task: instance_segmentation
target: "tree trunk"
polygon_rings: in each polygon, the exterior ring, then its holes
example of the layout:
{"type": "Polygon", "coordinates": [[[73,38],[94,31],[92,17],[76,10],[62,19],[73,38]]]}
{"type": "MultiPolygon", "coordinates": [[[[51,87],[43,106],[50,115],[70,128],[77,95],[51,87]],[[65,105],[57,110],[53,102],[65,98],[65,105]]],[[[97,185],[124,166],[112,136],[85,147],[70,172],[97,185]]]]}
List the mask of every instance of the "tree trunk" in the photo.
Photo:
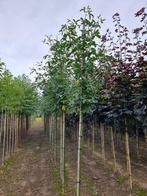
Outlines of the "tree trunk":
{"type": "Polygon", "coordinates": [[[10,120],[9,115],[7,115],[6,120],[6,153],[4,154],[7,156],[5,156],[7,160],[9,157],[9,124],[10,120]]]}
{"type": "Polygon", "coordinates": [[[79,122],[79,129],[78,144],[78,152],[77,167],[77,196],[80,196],[80,190],[81,176],[81,163],[82,149],[82,141],[83,137],[82,124],[83,119],[81,105],[80,107],[79,122]]]}
{"type": "Polygon", "coordinates": [[[19,112],[18,117],[18,147],[22,146],[21,145],[21,114],[19,112]]]}
{"type": "Polygon", "coordinates": [[[62,166],[61,173],[62,187],[62,192],[64,195],[65,183],[65,114],[63,111],[62,116],[62,166]]]}
{"type": "Polygon", "coordinates": [[[92,127],[92,150],[94,154],[95,146],[95,127],[94,120],[93,118],[92,127]]]}
{"type": "Polygon", "coordinates": [[[3,144],[2,157],[2,165],[4,165],[5,159],[5,152],[6,138],[6,112],[4,115],[4,123],[3,130],[4,134],[3,139],[3,144]]]}
{"type": "Polygon", "coordinates": [[[104,127],[101,123],[100,128],[100,130],[101,134],[100,132],[101,136],[101,149],[102,157],[104,165],[105,165],[105,158],[106,160],[105,155],[105,144],[104,131],[104,127]]]}
{"type": "Polygon", "coordinates": [[[58,129],[57,123],[58,125],[57,120],[57,113],[55,116],[55,130],[54,137],[55,151],[55,159],[57,163],[57,156],[58,150],[58,146],[57,143],[58,145],[57,134],[57,130],[58,132],[57,127],[58,129]]]}
{"type": "Polygon", "coordinates": [[[15,119],[13,118],[15,118],[13,113],[12,118],[12,152],[14,152],[15,148],[15,127],[14,122],[15,124],[15,119]]]}
{"type": "Polygon", "coordinates": [[[60,117],[57,117],[57,163],[59,163],[59,168],[60,166],[60,117]]]}
{"type": "Polygon", "coordinates": [[[144,128],[144,135],[145,141],[147,144],[147,128],[144,128]]]}
{"type": "Polygon", "coordinates": [[[17,146],[17,115],[15,113],[15,120],[14,124],[15,130],[15,143],[14,148],[16,152],[17,146]]]}
{"type": "Polygon", "coordinates": [[[136,153],[138,159],[139,157],[139,139],[138,128],[136,124],[136,143],[135,141],[136,145],[136,153]]]}
{"type": "Polygon", "coordinates": [[[20,131],[19,129],[20,135],[20,141],[21,139],[21,142],[24,137],[24,131],[23,120],[23,116],[24,115],[20,114],[20,122],[21,120],[20,125],[20,131]]]}
{"type": "Polygon", "coordinates": [[[89,132],[90,132],[88,128],[88,135],[87,138],[88,136],[87,140],[88,152],[89,155],[91,151],[90,150],[90,133],[89,132]]]}
{"type": "Polygon", "coordinates": [[[62,127],[63,120],[61,115],[60,120],[60,177],[62,180],[62,164],[63,162],[62,158],[63,160],[62,152],[62,148],[63,144],[62,146],[63,138],[62,140],[63,136],[63,130],[62,132],[63,126],[62,127]]]}
{"type": "Polygon", "coordinates": [[[115,151],[114,138],[113,128],[111,126],[110,128],[111,141],[111,145],[112,153],[113,161],[114,171],[116,171],[116,156],[115,151]]]}
{"type": "Polygon", "coordinates": [[[9,153],[11,156],[11,152],[12,140],[12,118],[10,113],[10,117],[9,122],[10,120],[9,124],[10,122],[9,129],[9,153]]]}
{"type": "Polygon", "coordinates": [[[51,144],[53,148],[54,151],[54,115],[52,113],[51,124],[51,144]]]}
{"type": "Polygon", "coordinates": [[[49,130],[49,142],[51,146],[52,142],[52,117],[53,117],[51,113],[50,118],[49,122],[50,120],[49,127],[50,127],[49,130]]]}
{"type": "Polygon", "coordinates": [[[3,112],[2,110],[0,117],[0,146],[2,142],[2,134],[3,130],[2,132],[3,128],[3,119],[4,117],[3,112]]]}
{"type": "Polygon", "coordinates": [[[47,132],[46,125],[46,115],[44,113],[44,119],[43,117],[44,123],[44,132],[46,133],[47,132]]]}

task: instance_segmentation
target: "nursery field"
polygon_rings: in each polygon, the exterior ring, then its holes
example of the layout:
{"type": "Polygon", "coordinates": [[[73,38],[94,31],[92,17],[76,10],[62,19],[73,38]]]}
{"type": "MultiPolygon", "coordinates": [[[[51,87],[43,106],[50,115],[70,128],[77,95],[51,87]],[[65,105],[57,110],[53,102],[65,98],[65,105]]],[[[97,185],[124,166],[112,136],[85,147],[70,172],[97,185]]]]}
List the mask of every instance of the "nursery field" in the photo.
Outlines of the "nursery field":
{"type": "MultiPolygon", "coordinates": [[[[17,150],[13,156],[7,160],[5,165],[0,168],[0,195],[5,196],[9,195],[16,196],[40,196],[40,195],[44,196],[61,195],[62,193],[62,188],[60,180],[59,165],[57,161],[54,156],[54,151],[53,147],[49,145],[48,140],[44,131],[43,124],[42,120],[38,120],[33,122],[33,126],[29,131],[27,138],[23,142],[21,148],[17,150]]],[[[95,148],[93,153],[92,144],[91,142],[88,147],[87,143],[84,144],[82,164],[81,178],[81,195],[85,196],[98,195],[109,195],[118,196],[116,195],[124,196],[129,195],[129,191],[124,169],[114,172],[111,162],[110,153],[109,148],[106,148],[106,164],[104,165],[102,161],[102,157],[100,155],[100,146],[96,144],[99,141],[95,141],[95,148]]],[[[75,147],[78,143],[73,140],[67,140],[66,148],[66,166],[65,195],[70,196],[76,195],[76,166],[77,158],[76,154],[77,150],[75,147]]],[[[147,184],[146,177],[147,173],[146,162],[139,162],[142,160],[132,163],[133,183],[133,190],[132,195],[147,195],[147,184]]],[[[122,168],[123,164],[123,153],[120,149],[116,154],[116,156],[118,155],[119,168],[122,168]]],[[[59,145],[57,149],[57,154],[59,154],[59,145]]]]}
{"type": "Polygon", "coordinates": [[[133,15],[140,25],[132,30],[127,29],[123,24],[119,13],[115,13],[112,17],[112,21],[114,28],[111,33],[109,27],[103,34],[102,27],[105,21],[101,15],[95,16],[91,8],[88,6],[81,8],[80,13],[81,17],[69,20],[60,28],[58,35],[52,36],[46,35],[43,42],[48,46],[49,51],[31,70],[33,81],[25,74],[16,77],[6,68],[6,64],[0,59],[0,195],[3,196],[65,196],[92,196],[96,195],[101,196],[147,196],[147,41],[146,37],[147,31],[147,15],[145,6],[133,15]]]}

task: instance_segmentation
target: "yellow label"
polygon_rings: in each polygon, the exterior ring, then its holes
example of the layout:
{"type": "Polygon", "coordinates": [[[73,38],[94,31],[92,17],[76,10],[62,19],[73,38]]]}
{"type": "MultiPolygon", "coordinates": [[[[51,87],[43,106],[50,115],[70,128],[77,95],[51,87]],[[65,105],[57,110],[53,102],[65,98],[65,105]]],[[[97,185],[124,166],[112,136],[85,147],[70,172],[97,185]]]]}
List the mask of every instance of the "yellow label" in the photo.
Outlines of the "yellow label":
{"type": "Polygon", "coordinates": [[[78,81],[77,79],[76,84],[79,85],[80,83],[79,79],[78,81]]]}
{"type": "Polygon", "coordinates": [[[63,104],[62,109],[62,111],[65,111],[65,106],[63,104]]]}

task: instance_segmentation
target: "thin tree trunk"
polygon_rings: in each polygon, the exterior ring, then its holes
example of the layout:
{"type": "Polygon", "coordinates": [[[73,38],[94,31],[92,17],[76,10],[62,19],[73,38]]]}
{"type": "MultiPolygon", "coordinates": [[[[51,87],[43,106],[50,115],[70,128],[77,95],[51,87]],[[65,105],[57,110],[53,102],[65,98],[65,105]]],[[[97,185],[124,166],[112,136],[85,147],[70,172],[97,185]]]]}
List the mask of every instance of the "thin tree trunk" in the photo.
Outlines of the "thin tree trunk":
{"type": "Polygon", "coordinates": [[[21,114],[19,112],[18,119],[19,117],[18,122],[18,145],[20,148],[21,144],[21,114]]]}
{"type": "Polygon", "coordinates": [[[94,154],[95,146],[95,127],[94,120],[93,118],[92,127],[92,150],[94,154]]]}
{"type": "Polygon", "coordinates": [[[104,127],[101,123],[100,128],[100,130],[101,134],[100,132],[101,136],[101,149],[102,157],[104,165],[105,165],[105,158],[106,160],[105,155],[105,144],[104,131],[104,127]]]}
{"type": "Polygon", "coordinates": [[[25,131],[25,139],[28,133],[27,130],[28,132],[26,125],[26,116],[25,114],[24,119],[25,131]]]}
{"type": "Polygon", "coordinates": [[[2,165],[4,165],[5,159],[5,152],[6,138],[6,112],[4,115],[4,123],[3,130],[4,134],[3,139],[3,145],[2,158],[2,165]]]}
{"type": "MultiPolygon", "coordinates": [[[[52,146],[54,147],[54,136],[55,126],[55,122],[54,118],[55,119],[53,114],[52,121],[52,126],[51,139],[52,146]]],[[[54,150],[55,152],[55,149],[54,150]]]]}
{"type": "Polygon", "coordinates": [[[65,114],[63,111],[62,116],[62,120],[63,118],[62,123],[62,166],[61,173],[62,187],[62,192],[64,195],[65,185],[65,114]]]}
{"type": "Polygon", "coordinates": [[[11,138],[12,134],[12,124],[11,113],[10,115],[10,120],[9,118],[10,123],[9,121],[10,125],[9,130],[9,153],[11,156],[11,152],[12,140],[12,136],[11,138]]]}
{"type": "Polygon", "coordinates": [[[81,105],[80,104],[80,108],[79,121],[79,129],[78,144],[78,152],[77,167],[77,196],[80,196],[80,191],[81,177],[81,163],[82,149],[82,141],[83,137],[82,124],[83,118],[81,105]]]}
{"type": "Polygon", "coordinates": [[[16,144],[18,149],[18,145],[19,135],[19,131],[18,133],[19,129],[19,117],[17,113],[17,133],[16,131],[17,139],[17,143],[16,144]]]}
{"type": "Polygon", "coordinates": [[[24,115],[20,114],[20,122],[21,120],[20,125],[20,131],[19,129],[20,133],[20,141],[21,139],[21,142],[24,137],[24,131],[23,120],[23,116],[24,115]]]}
{"type": "Polygon", "coordinates": [[[15,113],[15,119],[14,117],[15,121],[14,124],[15,130],[14,128],[15,132],[15,143],[14,148],[16,152],[17,146],[17,115],[15,113]]]}
{"type": "Polygon", "coordinates": [[[57,113],[55,116],[55,149],[56,147],[55,152],[55,159],[57,163],[58,153],[58,137],[57,139],[58,131],[58,126],[57,113]]]}
{"type": "Polygon", "coordinates": [[[145,141],[147,144],[147,128],[144,128],[144,135],[145,141]]]}
{"type": "Polygon", "coordinates": [[[63,163],[62,159],[63,159],[62,152],[62,148],[63,144],[62,146],[63,139],[62,141],[63,135],[63,130],[62,132],[63,126],[62,127],[63,120],[61,115],[60,120],[60,177],[62,180],[62,163],[63,163]]]}
{"type": "Polygon", "coordinates": [[[89,128],[88,130],[88,136],[87,141],[88,149],[88,153],[89,155],[91,151],[90,150],[90,137],[89,128]]]}
{"type": "Polygon", "coordinates": [[[2,142],[2,137],[3,123],[3,119],[4,115],[3,114],[3,109],[0,116],[0,145],[2,142]]]}
{"type": "Polygon", "coordinates": [[[47,133],[46,124],[46,114],[44,114],[44,132],[47,133]]]}
{"type": "Polygon", "coordinates": [[[136,124],[136,137],[135,135],[136,139],[136,143],[135,141],[136,145],[136,154],[138,159],[139,157],[139,139],[138,128],[136,124]]]}
{"type": "MultiPolygon", "coordinates": [[[[3,137],[4,127],[3,129],[4,125],[4,114],[3,109],[1,115],[1,119],[0,132],[0,146],[4,145],[3,144],[2,135],[3,137]]],[[[0,163],[2,166],[2,152],[0,155],[0,159],[1,163],[0,163]]]]}
{"type": "Polygon", "coordinates": [[[112,153],[113,161],[114,171],[116,171],[116,155],[115,151],[114,138],[114,134],[113,129],[111,126],[110,129],[111,141],[111,145],[112,153]]]}
{"type": "Polygon", "coordinates": [[[60,119],[57,115],[57,138],[56,136],[57,142],[56,140],[57,144],[57,163],[61,162],[60,161],[60,119]]]}
{"type": "Polygon", "coordinates": [[[53,119],[52,113],[50,117],[50,122],[49,127],[50,125],[49,132],[49,142],[51,146],[52,143],[52,122],[53,124],[52,117],[53,119]]]}
{"type": "Polygon", "coordinates": [[[5,152],[6,156],[5,156],[7,160],[9,157],[9,121],[10,123],[9,119],[9,115],[7,115],[6,120],[6,154],[5,152]]]}
{"type": "Polygon", "coordinates": [[[16,133],[15,120],[15,113],[14,116],[14,125],[13,123],[14,128],[13,126],[14,132],[14,145],[13,143],[14,153],[15,151],[15,147],[16,137],[16,133]]]}
{"type": "Polygon", "coordinates": [[[14,113],[12,116],[12,151],[14,154],[14,149],[15,151],[14,147],[15,149],[15,132],[14,121],[15,123],[14,118],[14,113]]]}

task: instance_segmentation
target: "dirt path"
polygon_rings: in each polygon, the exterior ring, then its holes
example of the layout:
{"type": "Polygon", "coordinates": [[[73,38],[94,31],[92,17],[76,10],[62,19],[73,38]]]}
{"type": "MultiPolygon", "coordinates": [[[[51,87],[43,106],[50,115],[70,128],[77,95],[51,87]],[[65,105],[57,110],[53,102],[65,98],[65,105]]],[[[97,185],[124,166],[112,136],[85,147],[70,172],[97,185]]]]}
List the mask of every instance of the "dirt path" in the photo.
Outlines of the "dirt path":
{"type": "MultiPolygon", "coordinates": [[[[27,139],[23,144],[21,148],[12,158],[8,160],[3,168],[0,168],[0,196],[60,196],[61,186],[59,178],[59,170],[58,165],[56,165],[53,159],[53,152],[50,147],[46,136],[43,131],[43,126],[39,123],[35,122],[35,126],[29,131],[29,135],[27,139]]],[[[104,167],[101,161],[97,156],[92,156],[92,152],[91,154],[85,147],[83,151],[82,162],[82,167],[81,196],[128,196],[129,194],[127,182],[125,178],[114,173],[111,168],[104,167]]],[[[77,155],[77,144],[70,141],[70,143],[66,142],[66,170],[67,180],[65,190],[65,196],[76,196],[76,177],[77,155]]],[[[132,196],[146,196],[146,192],[140,192],[140,194],[136,194],[136,186],[133,192],[132,196]]]]}
{"type": "Polygon", "coordinates": [[[21,149],[16,153],[14,157],[7,161],[6,165],[1,169],[0,170],[0,196],[47,196],[58,195],[52,191],[52,184],[50,179],[51,169],[51,163],[49,159],[49,148],[47,139],[43,132],[43,127],[39,126],[39,128],[37,124],[36,125],[29,133],[29,135],[26,142],[23,144],[21,149]]]}

